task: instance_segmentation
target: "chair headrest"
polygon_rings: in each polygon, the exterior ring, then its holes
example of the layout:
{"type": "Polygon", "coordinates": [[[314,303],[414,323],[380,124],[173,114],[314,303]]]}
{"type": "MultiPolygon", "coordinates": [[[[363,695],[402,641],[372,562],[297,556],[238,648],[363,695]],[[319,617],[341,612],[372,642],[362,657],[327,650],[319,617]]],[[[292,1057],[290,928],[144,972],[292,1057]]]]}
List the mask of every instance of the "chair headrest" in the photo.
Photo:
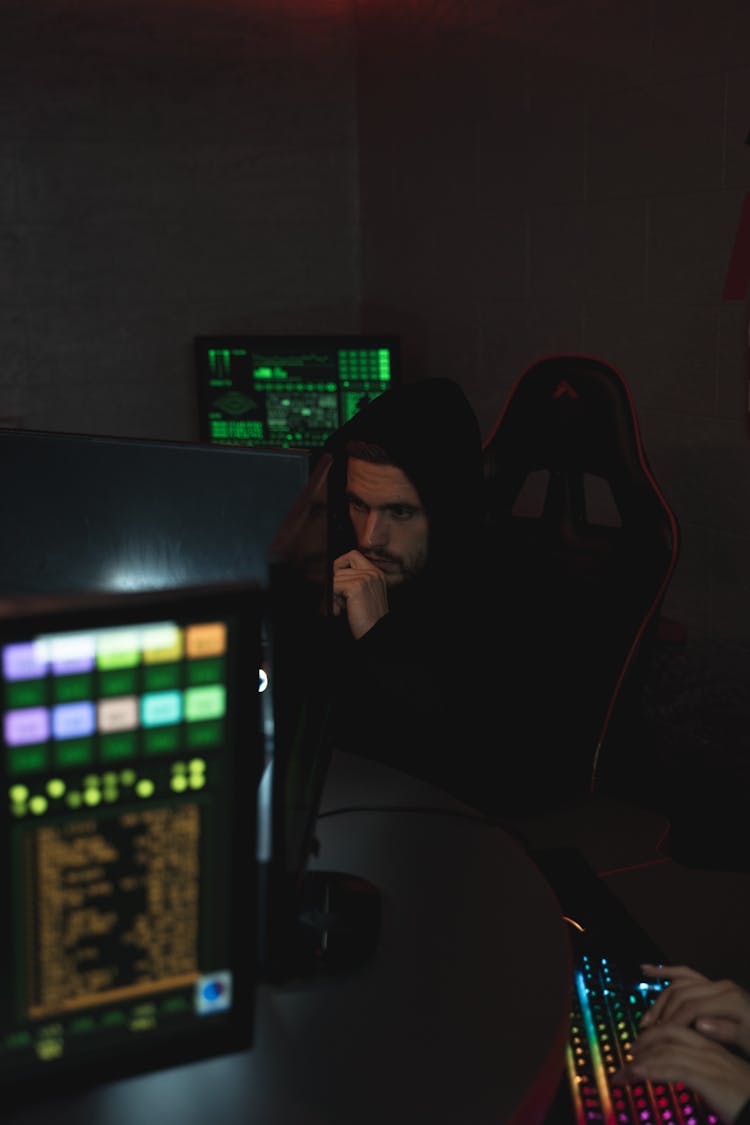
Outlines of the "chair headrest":
{"type": "Polygon", "coordinates": [[[540,359],[522,374],[510,395],[494,433],[485,444],[485,453],[501,455],[505,462],[511,458],[535,467],[585,470],[608,478],[625,472],[633,478],[643,474],[642,450],[634,406],[629,390],[616,369],[589,356],[561,355],[540,359]]]}
{"type": "Polygon", "coordinates": [[[572,354],[543,357],[524,371],[510,392],[498,422],[483,448],[485,479],[496,504],[511,504],[529,474],[543,469],[559,477],[579,480],[587,473],[607,480],[624,525],[635,511],[641,520],[647,512],[659,523],[672,515],[651,471],[643,447],[634,402],[624,378],[612,365],[594,357],[572,354]]]}

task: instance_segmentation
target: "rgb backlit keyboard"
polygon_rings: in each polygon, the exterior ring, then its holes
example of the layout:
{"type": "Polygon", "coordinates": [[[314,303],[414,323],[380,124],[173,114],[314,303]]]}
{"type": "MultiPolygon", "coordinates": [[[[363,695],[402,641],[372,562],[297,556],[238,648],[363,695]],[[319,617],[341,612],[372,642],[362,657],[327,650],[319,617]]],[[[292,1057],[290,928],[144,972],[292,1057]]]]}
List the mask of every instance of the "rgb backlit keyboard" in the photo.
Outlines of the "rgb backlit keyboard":
{"type": "Polygon", "coordinates": [[[626,1086],[612,1086],[608,1077],[630,1058],[630,1047],[636,1035],[640,1017],[667,982],[627,982],[617,967],[605,957],[592,954],[580,954],[576,960],[572,1015],[567,1055],[567,1069],[576,1122],[580,1125],[719,1125],[719,1118],[709,1110],[700,1097],[679,1083],[660,1083],[645,1081],[626,1086]]]}

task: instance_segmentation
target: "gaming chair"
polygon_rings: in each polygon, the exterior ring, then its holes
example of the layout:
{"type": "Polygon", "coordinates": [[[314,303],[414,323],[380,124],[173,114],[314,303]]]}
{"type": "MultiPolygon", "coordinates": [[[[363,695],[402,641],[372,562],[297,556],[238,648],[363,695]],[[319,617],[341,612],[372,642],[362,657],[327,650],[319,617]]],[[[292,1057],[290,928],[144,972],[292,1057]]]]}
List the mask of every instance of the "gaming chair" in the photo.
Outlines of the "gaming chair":
{"type": "Polygon", "coordinates": [[[610,364],[588,355],[562,354],[539,358],[518,377],[483,448],[488,543],[497,584],[496,643],[503,651],[506,671],[503,709],[508,792],[516,785],[519,804],[533,807],[616,785],[618,770],[631,763],[640,696],[662,604],[678,558],[679,526],[653,475],[644,450],[632,396],[623,376],[610,364]]]}

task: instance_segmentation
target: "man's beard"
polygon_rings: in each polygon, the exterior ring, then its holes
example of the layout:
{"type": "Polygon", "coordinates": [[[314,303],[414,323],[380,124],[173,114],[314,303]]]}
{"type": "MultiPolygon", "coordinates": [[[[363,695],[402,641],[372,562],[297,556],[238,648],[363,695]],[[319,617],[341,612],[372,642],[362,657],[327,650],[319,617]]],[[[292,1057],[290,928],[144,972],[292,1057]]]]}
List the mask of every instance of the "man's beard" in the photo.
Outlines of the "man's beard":
{"type": "Polygon", "coordinates": [[[397,570],[383,570],[388,589],[397,589],[414,581],[419,575],[423,568],[416,569],[405,564],[402,558],[389,554],[360,551],[364,556],[378,568],[380,560],[398,568],[397,570]]]}

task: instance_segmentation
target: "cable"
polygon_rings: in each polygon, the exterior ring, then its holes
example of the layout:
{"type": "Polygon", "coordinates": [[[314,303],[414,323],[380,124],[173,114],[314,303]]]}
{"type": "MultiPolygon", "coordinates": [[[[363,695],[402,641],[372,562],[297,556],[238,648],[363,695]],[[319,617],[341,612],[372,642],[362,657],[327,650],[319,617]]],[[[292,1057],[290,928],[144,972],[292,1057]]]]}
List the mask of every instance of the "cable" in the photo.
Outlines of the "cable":
{"type": "Polygon", "coordinates": [[[504,831],[516,841],[525,851],[529,852],[529,845],[516,828],[502,821],[481,813],[470,810],[443,808],[444,807],[401,805],[352,805],[324,811],[318,813],[317,820],[355,813],[382,813],[395,812],[411,814],[423,814],[454,817],[504,831]]]}
{"type": "Polygon", "coordinates": [[[672,862],[671,857],[667,856],[640,861],[609,870],[601,871],[596,873],[599,878],[607,878],[616,875],[644,869],[672,862]]]}
{"type": "Polygon", "coordinates": [[[321,819],[353,813],[372,812],[391,812],[422,813],[452,816],[473,821],[495,827],[505,827],[501,822],[480,813],[475,813],[470,810],[453,809],[429,806],[391,805],[353,805],[320,812],[317,819],[321,819]]]}

